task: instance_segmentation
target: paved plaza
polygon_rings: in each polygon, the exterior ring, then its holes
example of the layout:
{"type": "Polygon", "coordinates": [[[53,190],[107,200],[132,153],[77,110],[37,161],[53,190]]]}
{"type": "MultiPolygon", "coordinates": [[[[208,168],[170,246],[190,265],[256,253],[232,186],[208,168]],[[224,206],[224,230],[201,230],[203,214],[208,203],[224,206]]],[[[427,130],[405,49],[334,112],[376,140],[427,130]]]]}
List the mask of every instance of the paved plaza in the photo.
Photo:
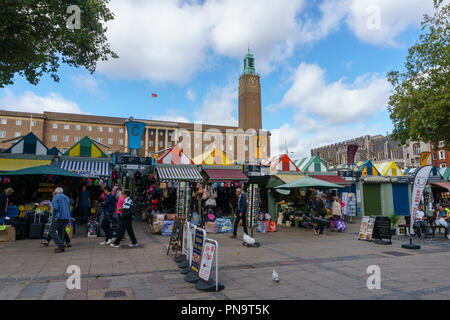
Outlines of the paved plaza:
{"type": "Polygon", "coordinates": [[[168,237],[151,234],[146,224],[135,220],[135,230],[141,247],[128,249],[128,241],[123,241],[124,248],[116,249],[98,245],[100,238],[87,238],[81,226],[72,240],[73,247],[60,254],[53,254],[54,245],[46,248],[40,246],[40,240],[23,240],[10,243],[0,243],[0,271],[0,300],[9,299],[53,300],[104,299],[214,299],[236,300],[259,299],[408,299],[450,299],[450,278],[446,276],[450,259],[450,242],[441,235],[430,241],[420,240],[415,242],[422,245],[422,250],[410,251],[400,248],[407,241],[401,236],[394,237],[392,245],[381,245],[357,240],[359,221],[349,225],[346,233],[336,233],[326,230],[324,236],[315,236],[311,230],[280,227],[276,233],[255,233],[255,237],[262,245],[258,248],[244,247],[240,239],[230,239],[228,234],[208,235],[219,242],[220,258],[219,282],[226,286],[221,292],[206,293],[197,290],[194,285],[186,282],[173,258],[166,255],[168,237]],[[66,268],[71,265],[79,265],[82,275],[81,290],[70,290],[66,288],[66,268]],[[381,271],[381,289],[367,289],[368,276],[367,267],[371,265],[378,265],[381,271]],[[280,275],[280,283],[272,281],[273,268],[280,275]]]}

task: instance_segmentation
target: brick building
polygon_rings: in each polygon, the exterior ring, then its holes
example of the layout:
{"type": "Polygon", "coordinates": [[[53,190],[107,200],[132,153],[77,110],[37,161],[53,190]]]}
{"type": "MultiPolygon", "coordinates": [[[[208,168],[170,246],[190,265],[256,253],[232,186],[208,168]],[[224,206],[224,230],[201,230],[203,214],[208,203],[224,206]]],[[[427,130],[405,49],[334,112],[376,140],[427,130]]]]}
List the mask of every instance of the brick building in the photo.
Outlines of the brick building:
{"type": "Polygon", "coordinates": [[[436,149],[432,145],[430,146],[432,151],[432,164],[438,168],[443,168],[450,167],[450,152],[449,150],[445,150],[444,145],[445,147],[444,141],[440,141],[436,149]]]}
{"type": "MultiPolygon", "coordinates": [[[[147,125],[141,141],[140,156],[148,156],[169,148],[179,142],[185,151],[191,158],[213,148],[219,148],[235,158],[240,163],[253,162],[255,156],[259,158],[268,158],[270,154],[270,132],[262,130],[261,107],[261,94],[260,77],[255,72],[254,56],[249,51],[244,60],[244,71],[239,80],[239,127],[211,125],[201,125],[190,123],[137,119],[147,125]],[[259,147],[257,156],[256,145],[259,141],[259,147]]],[[[50,148],[56,147],[63,153],[85,136],[102,144],[98,144],[107,155],[116,152],[128,152],[128,138],[125,124],[127,118],[101,116],[52,112],[32,113],[0,110],[0,142],[24,135],[31,131],[50,148]]],[[[5,149],[14,144],[14,140],[0,145],[0,149],[5,149]]]]}

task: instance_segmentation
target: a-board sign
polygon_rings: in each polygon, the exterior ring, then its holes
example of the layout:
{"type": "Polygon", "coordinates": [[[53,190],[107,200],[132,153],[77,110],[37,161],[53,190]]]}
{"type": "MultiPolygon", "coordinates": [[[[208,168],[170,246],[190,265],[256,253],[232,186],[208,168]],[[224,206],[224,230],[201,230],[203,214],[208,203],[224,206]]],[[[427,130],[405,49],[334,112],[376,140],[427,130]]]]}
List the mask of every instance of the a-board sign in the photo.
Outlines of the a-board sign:
{"type": "Polygon", "coordinates": [[[209,281],[209,279],[211,271],[212,263],[214,256],[216,248],[215,244],[211,242],[206,241],[204,247],[201,261],[201,265],[199,273],[199,277],[205,281],[209,281]]]}
{"type": "Polygon", "coordinates": [[[189,237],[191,236],[189,230],[189,222],[188,224],[187,222],[183,224],[183,228],[182,241],[183,241],[182,246],[182,254],[186,256],[187,257],[189,257],[190,252],[189,243],[189,237]]]}
{"type": "Polygon", "coordinates": [[[181,245],[181,240],[183,231],[184,219],[185,218],[180,218],[176,217],[174,220],[174,224],[172,230],[171,236],[170,236],[168,249],[166,254],[168,255],[170,249],[175,250],[175,259],[177,256],[178,250],[180,249],[181,245]]]}
{"type": "Polygon", "coordinates": [[[391,222],[389,217],[385,217],[379,216],[381,217],[376,217],[375,220],[374,229],[372,238],[381,240],[386,239],[391,240],[391,222]]]}
{"type": "Polygon", "coordinates": [[[201,265],[201,261],[203,248],[205,237],[204,231],[201,229],[196,229],[194,241],[193,246],[191,266],[194,271],[199,272],[200,267],[201,265]]]}
{"type": "Polygon", "coordinates": [[[374,227],[375,219],[374,217],[364,216],[362,219],[359,235],[358,239],[360,240],[364,240],[371,241],[372,239],[373,231],[374,227]]]}

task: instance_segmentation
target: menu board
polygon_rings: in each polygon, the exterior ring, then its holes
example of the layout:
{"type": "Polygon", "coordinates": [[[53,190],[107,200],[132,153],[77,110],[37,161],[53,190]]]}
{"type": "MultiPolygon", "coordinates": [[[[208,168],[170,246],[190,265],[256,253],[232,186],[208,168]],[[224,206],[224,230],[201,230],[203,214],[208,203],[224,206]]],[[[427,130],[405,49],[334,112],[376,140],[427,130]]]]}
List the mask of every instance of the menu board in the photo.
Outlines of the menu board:
{"type": "Polygon", "coordinates": [[[200,267],[201,265],[201,261],[204,242],[204,233],[202,229],[196,229],[192,253],[193,251],[192,257],[191,266],[194,271],[199,272],[200,267]]]}
{"type": "Polygon", "coordinates": [[[167,252],[167,254],[169,253],[170,249],[175,249],[175,257],[176,257],[181,244],[182,230],[184,222],[184,218],[175,218],[173,227],[172,228],[172,232],[169,240],[169,244],[167,252]]]}
{"type": "Polygon", "coordinates": [[[374,217],[364,216],[362,220],[358,239],[360,240],[364,240],[371,241],[372,239],[373,232],[374,228],[375,219],[374,217]]]}
{"type": "Polygon", "coordinates": [[[373,234],[373,238],[375,239],[384,240],[382,239],[387,239],[391,240],[391,222],[389,217],[381,217],[381,216],[375,218],[375,222],[373,234]]]}

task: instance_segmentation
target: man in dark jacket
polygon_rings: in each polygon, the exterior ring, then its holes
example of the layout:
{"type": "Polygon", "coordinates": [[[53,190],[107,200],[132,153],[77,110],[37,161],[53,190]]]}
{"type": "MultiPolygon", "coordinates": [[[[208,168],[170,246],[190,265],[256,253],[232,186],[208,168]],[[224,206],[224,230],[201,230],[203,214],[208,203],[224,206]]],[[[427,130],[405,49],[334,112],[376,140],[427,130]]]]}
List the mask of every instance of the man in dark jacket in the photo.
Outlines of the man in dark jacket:
{"type": "Polygon", "coordinates": [[[239,189],[236,189],[236,196],[238,197],[237,204],[236,217],[234,225],[233,235],[230,236],[230,238],[236,238],[237,234],[237,230],[239,223],[239,222],[242,218],[243,229],[245,234],[248,234],[246,219],[247,213],[247,200],[245,194],[242,193],[241,189],[237,188],[239,189]]]}
{"type": "Polygon", "coordinates": [[[103,210],[103,221],[101,226],[105,233],[105,240],[102,242],[98,244],[102,245],[108,245],[112,243],[115,239],[112,239],[111,232],[110,223],[110,219],[115,211],[116,209],[116,201],[114,196],[111,192],[111,188],[107,185],[104,189],[104,192],[106,196],[104,201],[101,206],[102,212],[103,210]]]}

